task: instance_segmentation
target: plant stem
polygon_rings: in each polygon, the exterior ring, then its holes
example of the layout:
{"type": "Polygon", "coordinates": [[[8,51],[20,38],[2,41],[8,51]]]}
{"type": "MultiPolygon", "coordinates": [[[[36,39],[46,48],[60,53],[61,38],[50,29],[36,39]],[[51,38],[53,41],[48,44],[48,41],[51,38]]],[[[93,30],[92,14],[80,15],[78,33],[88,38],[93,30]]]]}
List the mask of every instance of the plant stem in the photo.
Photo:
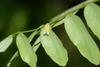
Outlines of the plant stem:
{"type": "MultiPolygon", "coordinates": [[[[70,9],[65,11],[59,15],[58,15],[49,21],[49,22],[51,26],[54,25],[65,18],[66,16],[67,15],[82,8],[86,6],[87,4],[100,1],[100,0],[88,0],[84,2],[83,2],[78,5],[77,5],[74,7],[70,9]]],[[[21,31],[24,33],[32,32],[35,31],[39,31],[40,33],[40,31],[43,26],[42,24],[41,26],[35,29],[26,31],[21,31]]],[[[18,55],[18,51],[15,52],[15,53],[8,63],[8,66],[6,67],[9,67],[14,58],[18,55]]],[[[12,35],[14,35],[18,34],[18,32],[17,32],[12,35]]],[[[35,45],[34,44],[34,46],[35,46],[35,45]]]]}
{"type": "Polygon", "coordinates": [[[18,51],[15,52],[15,53],[9,61],[7,65],[7,67],[10,67],[11,63],[15,58],[16,57],[18,57],[18,51]]]}
{"type": "Polygon", "coordinates": [[[78,5],[77,5],[74,7],[70,9],[65,11],[59,15],[58,15],[49,21],[51,25],[54,24],[55,24],[65,18],[66,16],[67,15],[71,13],[84,7],[88,4],[91,3],[95,2],[100,1],[100,0],[89,0],[85,1],[81,3],[78,5]]]}
{"type": "MultiPolygon", "coordinates": [[[[87,4],[100,1],[100,0],[87,0],[79,4],[74,7],[67,10],[53,18],[49,21],[49,22],[52,27],[58,22],[64,19],[66,16],[67,15],[71,13],[73,13],[73,12],[85,7],[87,4]]],[[[36,30],[40,30],[43,26],[42,24],[41,26],[35,29],[26,31],[21,31],[24,33],[32,32],[36,30]]],[[[19,32],[15,33],[13,34],[19,34],[17,33],[19,32]]]]}

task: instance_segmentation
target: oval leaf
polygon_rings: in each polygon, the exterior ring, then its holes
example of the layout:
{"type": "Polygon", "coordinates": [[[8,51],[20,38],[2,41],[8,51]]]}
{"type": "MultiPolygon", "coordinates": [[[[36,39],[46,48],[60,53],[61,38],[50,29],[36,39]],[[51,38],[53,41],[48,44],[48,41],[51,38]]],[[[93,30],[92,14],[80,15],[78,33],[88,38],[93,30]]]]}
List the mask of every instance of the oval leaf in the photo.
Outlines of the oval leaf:
{"type": "MultiPolygon", "coordinates": [[[[18,51],[15,52],[15,53],[9,61],[8,60],[7,67],[11,67],[10,66],[12,62],[18,55],[18,51]]],[[[37,31],[35,31],[28,37],[28,41],[31,42],[34,37],[37,33],[37,31]]],[[[38,45],[36,46],[35,46],[33,50],[36,52],[39,47],[38,45]]]]}
{"type": "Polygon", "coordinates": [[[82,55],[92,63],[98,65],[99,63],[99,56],[100,58],[99,50],[96,44],[89,34],[85,27],[83,23],[79,17],[75,15],[71,15],[73,16],[69,16],[65,18],[65,22],[64,23],[65,29],[69,37],[74,44],[78,49],[82,55]]]}
{"type": "Polygon", "coordinates": [[[36,67],[37,59],[37,57],[34,51],[33,51],[31,46],[26,36],[22,33],[18,34],[16,41],[19,52],[21,57],[23,61],[30,65],[32,67],[36,67]]]}
{"type": "Polygon", "coordinates": [[[88,5],[87,5],[84,10],[85,19],[86,19],[88,25],[95,35],[100,39],[100,6],[97,5],[93,3],[92,3],[88,5]]]}
{"type": "Polygon", "coordinates": [[[9,36],[2,41],[0,43],[0,52],[5,52],[9,46],[10,46],[13,41],[13,36],[11,35],[9,36]]]}
{"type": "Polygon", "coordinates": [[[40,34],[41,40],[42,45],[46,52],[49,57],[56,63],[61,66],[65,66],[68,60],[68,57],[66,49],[64,48],[62,43],[55,33],[50,29],[50,25],[48,24],[44,25],[46,26],[41,30],[41,36],[40,34]]]}

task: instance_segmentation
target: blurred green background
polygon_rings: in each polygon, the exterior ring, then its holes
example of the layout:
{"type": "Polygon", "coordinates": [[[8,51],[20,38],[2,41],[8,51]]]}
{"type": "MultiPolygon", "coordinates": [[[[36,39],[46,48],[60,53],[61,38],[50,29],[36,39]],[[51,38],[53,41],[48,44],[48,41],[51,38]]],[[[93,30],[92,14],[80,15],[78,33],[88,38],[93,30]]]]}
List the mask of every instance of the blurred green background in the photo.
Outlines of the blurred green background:
{"type": "MultiPolygon", "coordinates": [[[[66,10],[69,8],[73,7],[75,5],[84,1],[85,0],[0,0],[0,41],[4,38],[13,33],[18,31],[27,30],[33,29],[38,27],[42,24],[47,23],[50,19],[66,10]]],[[[62,25],[58,27],[54,29],[54,30],[60,38],[64,44],[68,51],[69,56],[69,60],[67,66],[68,67],[98,67],[100,66],[96,66],[87,61],[86,59],[81,56],[77,49],[72,43],[69,39],[64,30],[63,25],[62,25]]],[[[45,53],[45,52],[41,46],[37,52],[38,58],[38,60],[37,67],[60,67],[54,63],[45,53]]],[[[0,67],[6,67],[7,63],[17,49],[15,42],[15,39],[14,42],[10,47],[5,53],[0,53],[0,67]]],[[[11,67],[30,67],[22,61],[20,57],[18,57],[12,62],[11,67]]],[[[84,19],[83,17],[83,13],[81,9],[78,14],[80,17],[84,19]]],[[[97,39],[94,37],[97,41],[99,39],[97,39]]],[[[98,43],[100,43],[99,41],[98,43]]]]}

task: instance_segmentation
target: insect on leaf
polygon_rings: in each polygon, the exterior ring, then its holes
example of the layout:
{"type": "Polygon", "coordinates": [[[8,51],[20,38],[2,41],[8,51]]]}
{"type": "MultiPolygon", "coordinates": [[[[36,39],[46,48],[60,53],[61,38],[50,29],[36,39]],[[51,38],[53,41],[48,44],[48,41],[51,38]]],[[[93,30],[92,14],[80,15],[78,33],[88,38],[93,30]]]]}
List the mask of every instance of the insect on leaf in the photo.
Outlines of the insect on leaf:
{"type": "Polygon", "coordinates": [[[67,52],[62,43],[55,33],[51,30],[51,28],[49,24],[46,24],[42,30],[41,29],[40,37],[42,45],[48,56],[56,63],[61,66],[65,66],[67,64],[68,58],[67,52]]]}
{"type": "Polygon", "coordinates": [[[100,64],[99,63],[99,56],[100,58],[99,50],[96,44],[89,34],[84,25],[82,21],[79,17],[75,15],[72,15],[67,17],[66,16],[64,24],[65,28],[66,31],[70,39],[78,49],[82,56],[83,56],[87,59],[92,63],[96,65],[100,64]]]}

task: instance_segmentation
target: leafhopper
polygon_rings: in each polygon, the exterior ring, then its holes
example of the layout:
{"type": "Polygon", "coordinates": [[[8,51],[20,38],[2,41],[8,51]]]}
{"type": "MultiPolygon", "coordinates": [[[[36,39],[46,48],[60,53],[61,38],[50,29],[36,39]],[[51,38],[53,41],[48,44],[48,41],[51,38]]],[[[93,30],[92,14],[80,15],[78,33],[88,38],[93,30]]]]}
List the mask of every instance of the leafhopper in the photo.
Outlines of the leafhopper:
{"type": "Polygon", "coordinates": [[[44,27],[43,31],[44,31],[43,35],[47,35],[48,36],[50,32],[51,28],[50,24],[48,22],[44,27]]]}

